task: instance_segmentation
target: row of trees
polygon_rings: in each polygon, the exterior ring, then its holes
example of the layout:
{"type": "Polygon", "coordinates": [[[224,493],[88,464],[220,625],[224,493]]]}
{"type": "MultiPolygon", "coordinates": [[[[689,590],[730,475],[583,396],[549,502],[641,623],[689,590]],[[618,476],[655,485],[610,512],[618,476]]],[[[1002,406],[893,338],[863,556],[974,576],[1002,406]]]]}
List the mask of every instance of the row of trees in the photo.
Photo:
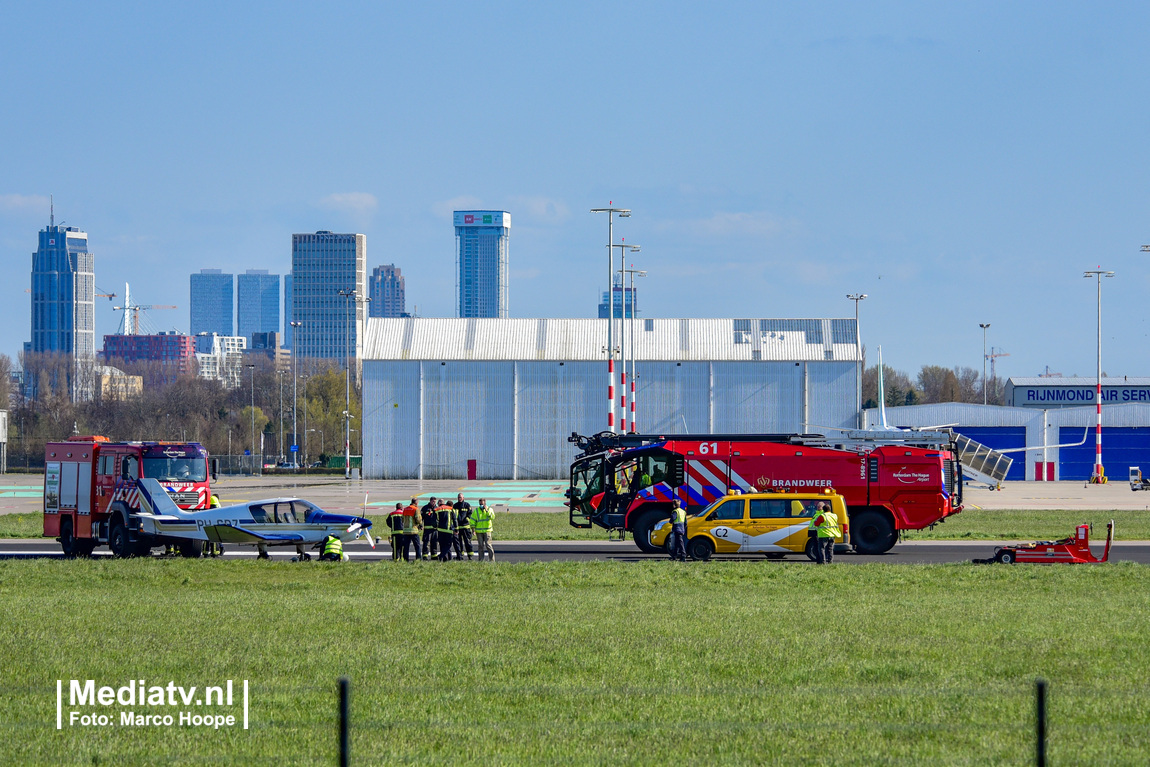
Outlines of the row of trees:
{"type": "MultiPolygon", "coordinates": [[[[28,354],[20,356],[26,382],[33,382],[34,398],[18,386],[2,392],[11,404],[9,416],[9,462],[11,466],[42,465],[45,443],[77,434],[101,434],[114,441],[145,440],[197,441],[214,455],[239,454],[251,449],[269,461],[281,457],[281,438],[285,456],[290,456],[290,444],[299,444],[299,461],[306,455],[312,461],[344,451],[345,374],[338,361],[301,360],[298,365],[296,435],[292,434],[293,399],[292,370],[277,370],[270,359],[252,355],[239,388],[228,390],[218,381],[200,378],[193,372],[180,372],[171,365],[157,362],[117,363],[115,367],[144,379],[142,392],[127,396],[101,391],[99,364],[56,354],[28,354]]],[[[361,454],[360,418],[362,413],[358,380],[351,375],[352,454],[361,454]]],[[[0,381],[8,388],[12,366],[10,359],[0,354],[0,381]]]]}
{"type": "MultiPolygon", "coordinates": [[[[983,379],[979,372],[969,367],[948,368],[932,365],[923,366],[914,380],[905,372],[883,365],[884,398],[886,407],[947,402],[983,403],[983,379]]],[[[878,365],[865,368],[862,380],[862,397],[865,408],[875,408],[878,403],[878,365]]],[[[986,382],[986,404],[1002,405],[1005,401],[1005,381],[996,377],[987,377],[986,382]]]]}

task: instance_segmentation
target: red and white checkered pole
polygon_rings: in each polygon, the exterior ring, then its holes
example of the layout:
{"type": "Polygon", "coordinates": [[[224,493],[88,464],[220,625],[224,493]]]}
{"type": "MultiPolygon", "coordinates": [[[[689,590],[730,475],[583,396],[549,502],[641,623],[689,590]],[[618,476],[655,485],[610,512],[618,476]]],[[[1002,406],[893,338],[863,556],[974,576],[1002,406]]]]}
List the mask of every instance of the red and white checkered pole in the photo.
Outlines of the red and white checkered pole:
{"type": "Polygon", "coordinates": [[[621,368],[620,403],[620,429],[621,433],[627,433],[627,367],[624,359],[621,368]]]}
{"type": "Polygon", "coordinates": [[[1094,470],[1094,474],[1096,478],[1101,479],[1104,475],[1102,460],[1102,414],[1101,409],[1102,393],[1101,376],[1099,375],[1096,393],[1097,402],[1096,407],[1096,458],[1094,470]]]}
{"type": "Polygon", "coordinates": [[[1114,271],[1102,270],[1100,266],[1097,270],[1089,270],[1084,273],[1085,279],[1094,276],[1097,282],[1097,369],[1096,392],[1096,457],[1093,475],[1091,481],[1097,483],[1105,482],[1104,468],[1102,462],[1102,371],[1101,348],[1102,339],[1101,324],[1101,276],[1113,277],[1114,271]]]}
{"type": "Polygon", "coordinates": [[[609,349],[608,354],[608,395],[607,399],[608,405],[608,413],[607,418],[608,430],[614,431],[614,364],[613,355],[609,349]]]}

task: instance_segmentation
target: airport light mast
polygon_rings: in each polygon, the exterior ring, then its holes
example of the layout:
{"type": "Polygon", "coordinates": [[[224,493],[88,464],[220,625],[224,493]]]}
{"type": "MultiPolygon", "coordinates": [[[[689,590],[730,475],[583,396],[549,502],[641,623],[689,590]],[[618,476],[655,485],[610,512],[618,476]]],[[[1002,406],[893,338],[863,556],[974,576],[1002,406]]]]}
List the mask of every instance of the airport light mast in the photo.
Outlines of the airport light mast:
{"type": "MultiPolygon", "coordinates": [[[[621,373],[619,405],[620,409],[620,433],[627,433],[627,330],[628,324],[627,311],[627,299],[625,258],[628,249],[633,253],[641,251],[641,246],[626,244],[623,237],[624,243],[612,247],[620,249],[620,255],[621,259],[618,272],[621,292],[621,301],[619,337],[621,373]]],[[[613,281],[608,294],[608,300],[613,315],[614,305],[613,299],[614,293],[614,285],[613,281]]],[[[631,299],[632,305],[632,318],[634,311],[634,296],[632,291],[631,299]]]]}
{"type": "Polygon", "coordinates": [[[983,365],[982,378],[983,400],[983,404],[987,405],[987,386],[986,371],[987,353],[986,349],[987,341],[987,330],[992,323],[979,323],[979,327],[983,330],[983,365]]]}
{"type": "Polygon", "coordinates": [[[856,365],[857,369],[856,382],[856,410],[857,428],[860,429],[864,428],[862,413],[862,401],[861,397],[862,391],[862,377],[864,372],[862,368],[861,333],[859,327],[859,303],[867,298],[867,294],[857,293],[847,295],[848,300],[854,301],[855,307],[856,333],[856,356],[858,361],[856,365]]]}
{"type": "MultiPolygon", "coordinates": [[[[591,213],[598,213],[607,212],[609,221],[608,264],[608,330],[606,351],[608,359],[608,431],[615,432],[614,403],[614,385],[615,381],[614,366],[613,331],[614,319],[613,296],[613,280],[614,276],[613,257],[614,246],[613,241],[613,215],[618,214],[620,218],[631,217],[631,210],[622,208],[608,207],[591,209],[591,213]]],[[[613,201],[609,201],[609,206],[613,205],[613,201]]]]}
{"type": "Polygon", "coordinates": [[[1101,407],[1102,401],[1101,324],[1101,277],[1113,278],[1115,271],[1103,270],[1099,267],[1098,269],[1084,271],[1083,278],[1095,277],[1097,284],[1097,368],[1096,391],[1096,458],[1091,483],[1100,484],[1105,482],[1104,468],[1102,462],[1102,414],[1101,407]]]}

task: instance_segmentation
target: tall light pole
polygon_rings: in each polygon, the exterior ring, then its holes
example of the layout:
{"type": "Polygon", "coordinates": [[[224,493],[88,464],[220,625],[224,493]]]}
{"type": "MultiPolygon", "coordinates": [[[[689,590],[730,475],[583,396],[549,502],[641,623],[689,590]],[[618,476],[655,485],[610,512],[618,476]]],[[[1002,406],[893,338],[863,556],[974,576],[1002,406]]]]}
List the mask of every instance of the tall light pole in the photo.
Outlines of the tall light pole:
{"type": "Polygon", "coordinates": [[[303,446],[304,458],[304,467],[307,468],[309,463],[308,456],[308,436],[309,430],[307,425],[308,421],[308,385],[307,387],[308,374],[301,375],[304,381],[305,407],[304,411],[305,419],[305,437],[303,446]]]}
{"type": "Polygon", "coordinates": [[[337,294],[345,298],[347,309],[347,332],[345,338],[346,351],[347,355],[345,372],[346,408],[344,412],[345,428],[345,479],[350,479],[351,475],[350,468],[350,436],[351,432],[350,423],[352,416],[350,408],[350,371],[352,364],[351,341],[351,308],[354,304],[370,302],[370,297],[358,298],[355,289],[340,289],[337,294]]]}
{"type": "Polygon", "coordinates": [[[253,466],[253,474],[254,476],[255,454],[255,439],[254,435],[255,431],[254,404],[254,378],[255,364],[247,364],[246,367],[249,368],[251,375],[251,403],[250,407],[251,425],[251,449],[250,453],[252,458],[253,466]]]}
{"type": "MultiPolygon", "coordinates": [[[[641,246],[624,244],[612,246],[620,249],[620,265],[618,271],[621,293],[620,328],[619,326],[621,375],[620,388],[620,433],[627,433],[627,342],[625,330],[627,319],[627,299],[625,257],[628,249],[633,253],[641,251],[641,246]]],[[[613,312],[613,283],[608,297],[613,312]]]]}
{"type": "Polygon", "coordinates": [[[862,414],[862,402],[861,397],[863,372],[862,367],[861,335],[859,327],[859,303],[867,298],[867,294],[856,293],[845,296],[854,302],[855,306],[857,371],[856,380],[856,425],[858,429],[863,429],[862,414]]]}
{"type": "Polygon", "coordinates": [[[646,271],[632,268],[624,271],[630,275],[631,314],[629,322],[630,337],[628,347],[631,357],[630,383],[631,387],[630,405],[631,409],[631,429],[633,433],[638,433],[636,418],[637,409],[636,404],[636,372],[635,368],[636,356],[636,347],[634,334],[635,306],[635,287],[634,282],[636,277],[646,277],[646,271]]]}
{"type": "Polygon", "coordinates": [[[983,329],[983,365],[982,378],[983,400],[983,404],[987,405],[987,385],[986,372],[987,350],[987,330],[990,326],[990,323],[979,323],[979,327],[983,329]]]}
{"type": "Polygon", "coordinates": [[[1095,276],[1097,284],[1097,370],[1096,393],[1096,458],[1094,472],[1091,481],[1097,483],[1105,482],[1105,477],[1102,462],[1102,413],[1101,408],[1102,402],[1101,323],[1101,277],[1113,278],[1115,271],[1103,270],[1099,267],[1098,269],[1085,271],[1082,277],[1087,278],[1095,276]]]}
{"type": "Polygon", "coordinates": [[[297,421],[298,400],[297,387],[298,374],[297,369],[296,339],[298,336],[298,329],[304,324],[300,321],[292,321],[289,325],[293,328],[292,339],[293,347],[291,351],[292,361],[293,389],[293,399],[292,403],[293,419],[292,443],[296,446],[296,450],[292,458],[292,462],[297,472],[299,468],[300,447],[298,438],[297,421]]]}
{"type": "Polygon", "coordinates": [[[278,412],[279,440],[279,461],[284,460],[283,443],[283,429],[282,404],[283,396],[282,375],[288,371],[278,370],[276,372],[278,378],[279,408],[278,412]]]}
{"type": "MultiPolygon", "coordinates": [[[[631,210],[622,208],[608,207],[591,209],[591,213],[598,213],[607,212],[609,217],[608,268],[608,333],[607,338],[608,376],[608,430],[614,432],[615,428],[614,409],[614,359],[613,336],[614,315],[613,296],[613,215],[618,214],[620,218],[631,217],[631,210]]],[[[614,201],[609,201],[610,206],[614,201]]]]}

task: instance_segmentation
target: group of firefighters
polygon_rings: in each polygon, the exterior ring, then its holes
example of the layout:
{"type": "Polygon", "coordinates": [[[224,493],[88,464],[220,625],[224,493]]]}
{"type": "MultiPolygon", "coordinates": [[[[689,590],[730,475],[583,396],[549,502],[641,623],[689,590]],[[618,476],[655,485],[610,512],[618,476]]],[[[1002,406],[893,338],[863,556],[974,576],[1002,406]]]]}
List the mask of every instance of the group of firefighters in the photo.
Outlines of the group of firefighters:
{"type": "Polygon", "coordinates": [[[421,507],[414,496],[406,507],[399,502],[388,516],[387,525],[391,533],[393,560],[412,561],[413,549],[415,559],[445,561],[466,559],[471,561],[477,553],[479,562],[486,557],[494,562],[494,550],[492,545],[493,509],[487,505],[486,499],[481,499],[475,508],[458,493],[455,503],[432,496],[428,503],[421,507]]]}

